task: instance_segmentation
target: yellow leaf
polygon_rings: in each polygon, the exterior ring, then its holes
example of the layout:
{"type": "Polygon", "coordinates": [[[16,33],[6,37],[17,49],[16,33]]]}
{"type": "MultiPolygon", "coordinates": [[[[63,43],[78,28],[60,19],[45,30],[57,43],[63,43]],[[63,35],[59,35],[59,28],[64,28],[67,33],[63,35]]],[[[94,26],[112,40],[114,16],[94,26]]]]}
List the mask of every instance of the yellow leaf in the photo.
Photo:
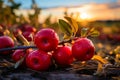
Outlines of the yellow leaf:
{"type": "Polygon", "coordinates": [[[116,54],[115,61],[117,64],[118,65],[120,65],[120,54],[116,54]]]}
{"type": "Polygon", "coordinates": [[[114,53],[116,54],[120,54],[120,46],[116,46],[118,47],[114,49],[114,53]]]}
{"type": "Polygon", "coordinates": [[[94,28],[92,28],[91,27],[90,32],[92,32],[96,29],[94,28]]]}
{"type": "Polygon", "coordinates": [[[71,26],[72,30],[72,31],[74,34],[75,35],[78,30],[78,25],[77,21],[70,17],[65,17],[65,18],[71,26]]]}
{"type": "Polygon", "coordinates": [[[29,46],[30,45],[26,38],[21,34],[18,34],[18,37],[19,39],[24,45],[29,46]]]}
{"type": "Polygon", "coordinates": [[[70,39],[71,36],[69,36],[65,34],[64,35],[63,39],[70,39]]]}
{"type": "Polygon", "coordinates": [[[100,33],[96,30],[93,31],[89,34],[93,37],[95,37],[99,36],[100,33]]]}
{"type": "Polygon", "coordinates": [[[104,59],[100,56],[98,55],[94,55],[92,59],[95,60],[96,60],[101,63],[103,64],[107,64],[108,62],[108,61],[104,59]]]}
{"type": "Polygon", "coordinates": [[[76,34],[78,30],[78,26],[77,22],[73,19],[72,18],[73,30],[74,34],[76,34]]]}
{"type": "Polygon", "coordinates": [[[103,64],[99,62],[98,61],[98,65],[96,73],[93,75],[101,75],[103,71],[103,64]]]}

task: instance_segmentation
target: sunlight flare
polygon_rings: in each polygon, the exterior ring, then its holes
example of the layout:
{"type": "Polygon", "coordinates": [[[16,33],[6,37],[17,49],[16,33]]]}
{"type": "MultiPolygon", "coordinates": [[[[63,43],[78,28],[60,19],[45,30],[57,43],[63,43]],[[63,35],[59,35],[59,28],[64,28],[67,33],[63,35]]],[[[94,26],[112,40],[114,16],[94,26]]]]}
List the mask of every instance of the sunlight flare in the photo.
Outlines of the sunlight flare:
{"type": "Polygon", "coordinates": [[[90,15],[86,13],[80,13],[80,19],[84,20],[88,20],[91,19],[91,15],[90,15]]]}

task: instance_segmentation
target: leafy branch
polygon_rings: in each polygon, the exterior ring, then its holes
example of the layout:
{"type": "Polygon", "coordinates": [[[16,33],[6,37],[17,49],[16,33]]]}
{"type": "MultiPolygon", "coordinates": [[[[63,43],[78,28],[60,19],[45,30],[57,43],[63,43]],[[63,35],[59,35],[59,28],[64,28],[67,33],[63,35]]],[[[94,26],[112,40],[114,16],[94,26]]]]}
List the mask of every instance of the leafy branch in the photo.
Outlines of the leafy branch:
{"type": "Polygon", "coordinates": [[[80,22],[79,22],[72,18],[67,16],[63,17],[65,18],[65,20],[61,19],[59,19],[59,25],[61,29],[61,30],[64,34],[63,40],[64,39],[65,40],[69,39],[68,40],[73,37],[89,37],[87,36],[95,37],[99,35],[99,33],[96,29],[95,31],[95,28],[91,27],[93,28],[89,27],[84,27],[80,26],[80,22]],[[77,34],[78,33],[81,35],[77,36],[77,34]]]}

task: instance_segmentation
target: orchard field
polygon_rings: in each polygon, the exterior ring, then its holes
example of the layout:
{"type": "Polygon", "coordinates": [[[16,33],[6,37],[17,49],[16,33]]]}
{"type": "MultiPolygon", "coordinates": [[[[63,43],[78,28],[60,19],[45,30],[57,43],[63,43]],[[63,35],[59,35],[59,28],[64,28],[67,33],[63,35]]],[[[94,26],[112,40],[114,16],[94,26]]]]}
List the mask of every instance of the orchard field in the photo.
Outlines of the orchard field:
{"type": "Polygon", "coordinates": [[[13,1],[15,0],[9,0],[11,4],[12,5],[7,5],[3,6],[5,1],[1,0],[0,1],[0,80],[88,80],[86,79],[93,80],[120,80],[120,20],[107,20],[103,21],[99,20],[95,21],[79,21],[78,18],[74,17],[72,13],[68,15],[67,10],[64,14],[63,18],[58,19],[53,22],[51,20],[51,15],[46,18],[45,19],[43,23],[39,23],[39,16],[42,10],[43,9],[36,7],[38,6],[34,6],[34,1],[31,9],[36,13],[32,14],[29,14],[27,18],[22,15],[18,16],[16,15],[14,10],[18,9],[22,5],[13,1]]]}

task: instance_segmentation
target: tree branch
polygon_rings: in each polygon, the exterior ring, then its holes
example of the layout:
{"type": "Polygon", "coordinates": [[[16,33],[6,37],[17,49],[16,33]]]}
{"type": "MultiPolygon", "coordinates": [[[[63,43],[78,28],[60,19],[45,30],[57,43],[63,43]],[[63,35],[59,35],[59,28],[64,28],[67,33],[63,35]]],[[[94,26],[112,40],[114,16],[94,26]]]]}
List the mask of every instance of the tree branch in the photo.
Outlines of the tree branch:
{"type": "Polygon", "coordinates": [[[38,48],[35,46],[17,46],[17,47],[5,48],[0,49],[0,52],[12,50],[21,49],[25,49],[34,48],[38,48]]]}
{"type": "MultiPolygon", "coordinates": [[[[12,50],[23,49],[36,48],[38,47],[34,46],[18,46],[16,47],[4,48],[0,49],[0,52],[12,50]]],[[[60,42],[59,41],[59,45],[64,45],[64,43],[71,43],[72,40],[75,40],[79,38],[72,38],[74,39],[64,40],[60,42]]]]}

